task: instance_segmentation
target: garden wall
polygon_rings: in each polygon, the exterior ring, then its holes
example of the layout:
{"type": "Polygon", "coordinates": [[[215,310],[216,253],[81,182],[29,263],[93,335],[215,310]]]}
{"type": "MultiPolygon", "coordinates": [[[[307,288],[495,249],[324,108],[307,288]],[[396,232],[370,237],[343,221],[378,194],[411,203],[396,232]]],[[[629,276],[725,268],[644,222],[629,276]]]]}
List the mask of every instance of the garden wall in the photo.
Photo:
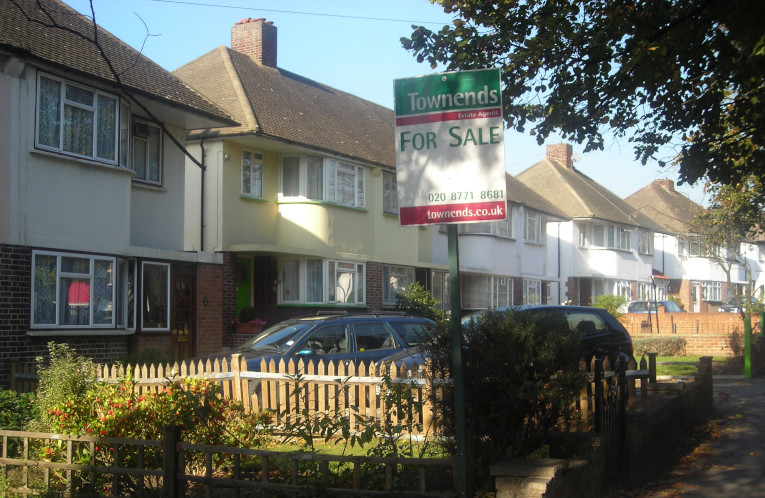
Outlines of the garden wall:
{"type": "MultiPolygon", "coordinates": [[[[743,321],[738,313],[721,313],[717,312],[695,313],[666,313],[661,310],[658,314],[630,313],[624,315],[619,319],[633,338],[642,337],[681,337],[686,340],[686,354],[702,356],[706,355],[719,356],[728,356],[733,354],[730,347],[730,338],[733,333],[743,334],[744,330],[743,321]]],[[[752,316],[752,333],[758,333],[760,325],[760,315],[756,314],[752,316]]]]}

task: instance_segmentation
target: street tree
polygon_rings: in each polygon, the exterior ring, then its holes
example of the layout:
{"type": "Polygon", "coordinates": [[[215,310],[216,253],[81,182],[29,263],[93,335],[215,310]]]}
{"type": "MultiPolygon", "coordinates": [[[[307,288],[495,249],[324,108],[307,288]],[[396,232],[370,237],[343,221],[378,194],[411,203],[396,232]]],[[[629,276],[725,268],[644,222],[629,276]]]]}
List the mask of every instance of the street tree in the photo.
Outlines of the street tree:
{"type": "Polygon", "coordinates": [[[707,178],[717,184],[736,185],[750,174],[765,178],[765,31],[761,25],[765,15],[765,3],[760,0],[652,0],[640,3],[629,0],[585,0],[575,1],[537,0],[430,0],[456,16],[454,22],[437,31],[414,25],[411,38],[401,38],[402,45],[422,62],[451,71],[493,67],[502,67],[504,117],[508,128],[533,133],[541,145],[552,132],[584,145],[584,151],[603,149],[606,135],[631,142],[640,162],[678,163],[681,184],[707,178]]]}

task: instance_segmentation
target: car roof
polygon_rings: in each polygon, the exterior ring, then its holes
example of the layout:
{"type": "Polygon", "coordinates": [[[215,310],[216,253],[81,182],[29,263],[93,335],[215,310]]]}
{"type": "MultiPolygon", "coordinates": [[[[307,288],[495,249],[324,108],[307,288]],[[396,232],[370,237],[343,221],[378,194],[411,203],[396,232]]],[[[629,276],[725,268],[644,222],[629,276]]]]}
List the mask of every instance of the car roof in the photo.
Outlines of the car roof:
{"type": "Polygon", "coordinates": [[[298,316],[286,319],[281,322],[299,323],[304,322],[319,322],[337,320],[353,320],[376,319],[405,320],[420,320],[432,322],[430,319],[423,317],[407,314],[403,312],[379,312],[375,313],[357,312],[340,312],[319,312],[312,314],[298,316]]]}

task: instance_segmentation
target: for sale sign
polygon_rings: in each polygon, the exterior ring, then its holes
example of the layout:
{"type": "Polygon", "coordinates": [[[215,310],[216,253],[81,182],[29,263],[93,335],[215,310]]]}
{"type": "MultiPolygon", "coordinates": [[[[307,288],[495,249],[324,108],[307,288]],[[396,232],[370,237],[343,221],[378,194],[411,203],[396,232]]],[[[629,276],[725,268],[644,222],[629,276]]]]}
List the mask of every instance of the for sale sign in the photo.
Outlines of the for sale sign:
{"type": "Polygon", "coordinates": [[[499,69],[443,73],[394,81],[396,126],[397,180],[401,225],[420,225],[471,222],[506,219],[506,204],[502,106],[499,69]]]}

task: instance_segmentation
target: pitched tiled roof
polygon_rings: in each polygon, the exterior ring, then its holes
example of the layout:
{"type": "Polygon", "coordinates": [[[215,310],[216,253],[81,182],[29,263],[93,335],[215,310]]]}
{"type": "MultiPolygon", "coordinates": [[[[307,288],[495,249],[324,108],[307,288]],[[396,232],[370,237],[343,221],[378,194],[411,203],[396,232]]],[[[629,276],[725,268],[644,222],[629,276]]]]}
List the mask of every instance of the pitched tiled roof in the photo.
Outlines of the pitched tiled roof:
{"type": "Polygon", "coordinates": [[[175,70],[175,74],[235,117],[243,126],[212,130],[199,130],[189,136],[230,135],[251,133],[372,163],[391,168],[395,167],[394,131],[395,124],[393,111],[379,105],[282,69],[262,65],[248,56],[222,46],[175,70]]]}
{"type": "Polygon", "coordinates": [[[704,208],[675,190],[673,180],[656,180],[624,199],[633,207],[649,217],[664,228],[668,233],[675,234],[687,233],[692,231],[691,223],[696,214],[704,208]]]}
{"type": "MultiPolygon", "coordinates": [[[[44,12],[38,6],[38,0],[1,0],[0,5],[0,51],[25,59],[32,59],[111,84],[117,82],[105,60],[94,44],[78,35],[93,39],[94,33],[92,21],[58,0],[39,0],[44,12]],[[52,23],[64,29],[51,27],[52,23]]],[[[98,41],[125,86],[137,95],[207,117],[223,124],[233,124],[229,117],[217,106],[181,82],[178,78],[138,52],[99,26],[98,41]]]]}
{"type": "Polygon", "coordinates": [[[550,215],[557,218],[566,219],[566,215],[553,204],[546,199],[535,192],[510,174],[506,173],[506,178],[507,200],[514,203],[523,205],[533,209],[550,215]]]}
{"type": "Polygon", "coordinates": [[[546,158],[515,176],[517,179],[548,201],[553,204],[569,218],[591,218],[646,228],[661,232],[661,227],[649,218],[633,208],[621,198],[574,168],[568,168],[555,161],[546,158]]]}

